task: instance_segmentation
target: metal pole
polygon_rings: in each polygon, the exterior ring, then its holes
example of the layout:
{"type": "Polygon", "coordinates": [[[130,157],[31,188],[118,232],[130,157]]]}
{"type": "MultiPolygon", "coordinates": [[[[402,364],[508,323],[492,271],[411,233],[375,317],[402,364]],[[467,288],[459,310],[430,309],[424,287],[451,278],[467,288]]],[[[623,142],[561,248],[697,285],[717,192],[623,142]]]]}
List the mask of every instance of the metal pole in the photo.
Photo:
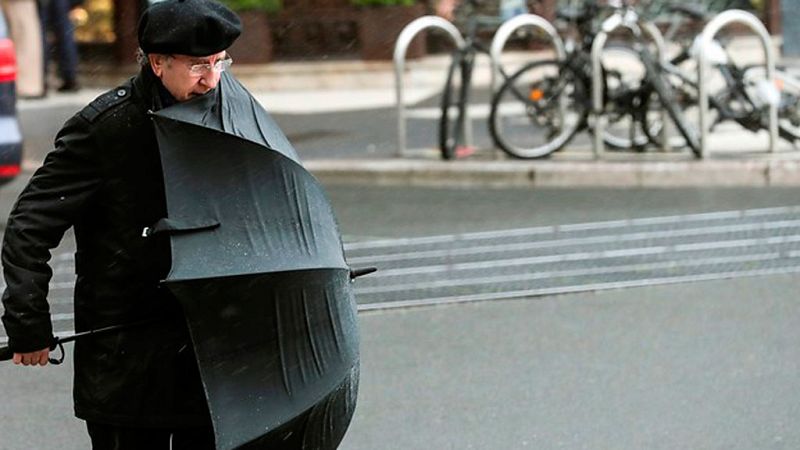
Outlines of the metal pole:
{"type": "Polygon", "coordinates": [[[534,14],[522,14],[511,19],[503,23],[498,29],[493,39],[490,47],[491,73],[491,83],[492,93],[496,92],[499,86],[498,79],[500,68],[500,58],[507,41],[516,30],[522,27],[528,26],[542,30],[548,35],[556,52],[556,60],[563,61],[566,57],[566,53],[563,41],[556,30],[551,23],[542,17],[534,14]]]}
{"type": "MultiPolygon", "coordinates": [[[[528,26],[542,30],[549,36],[556,53],[556,60],[563,61],[566,57],[566,52],[564,44],[555,27],[548,21],[542,17],[534,14],[523,14],[514,17],[503,23],[498,29],[492,41],[490,48],[491,77],[490,86],[490,90],[493,97],[500,88],[500,60],[502,52],[510,36],[519,28],[528,26]]],[[[495,158],[500,156],[495,147],[495,158]]]]}
{"type": "Polygon", "coordinates": [[[595,38],[591,50],[592,72],[592,92],[593,108],[592,115],[594,119],[594,132],[593,147],[595,158],[600,159],[604,151],[603,133],[605,129],[607,118],[603,113],[603,82],[601,56],[603,49],[608,38],[608,34],[623,25],[623,16],[617,11],[603,22],[601,26],[601,30],[595,38]]]}
{"type": "MultiPolygon", "coordinates": [[[[666,43],[662,33],[654,23],[649,21],[647,22],[639,22],[640,26],[651,38],[656,46],[658,55],[658,61],[660,65],[664,64],[666,59],[666,43]]],[[[662,141],[661,143],[663,151],[670,151],[669,136],[672,128],[668,113],[665,107],[662,107],[661,113],[662,131],[662,141]]],[[[647,124],[643,122],[643,126],[647,126],[647,124]]]]}
{"type": "MultiPolygon", "coordinates": [[[[706,25],[701,35],[699,59],[698,63],[700,107],[700,135],[701,155],[704,159],[708,153],[709,111],[707,77],[710,71],[707,51],[717,33],[724,27],[734,22],[746,25],[760,38],[765,55],[766,72],[767,80],[771,83],[775,83],[775,57],[769,34],[764,26],[757,17],[750,13],[740,10],[728,10],[719,14],[706,25]]],[[[770,101],[769,108],[769,124],[768,128],[770,139],[769,152],[776,152],[778,137],[778,121],[777,106],[770,101]]]]}
{"type": "Polygon", "coordinates": [[[450,22],[440,17],[431,15],[418,18],[407,25],[401,32],[397,39],[394,50],[395,83],[398,138],[397,156],[402,157],[406,151],[407,124],[406,111],[403,93],[403,77],[405,66],[405,59],[408,47],[415,36],[422,31],[429,28],[441,29],[448,34],[459,48],[465,46],[465,41],[458,29],[450,22]]]}

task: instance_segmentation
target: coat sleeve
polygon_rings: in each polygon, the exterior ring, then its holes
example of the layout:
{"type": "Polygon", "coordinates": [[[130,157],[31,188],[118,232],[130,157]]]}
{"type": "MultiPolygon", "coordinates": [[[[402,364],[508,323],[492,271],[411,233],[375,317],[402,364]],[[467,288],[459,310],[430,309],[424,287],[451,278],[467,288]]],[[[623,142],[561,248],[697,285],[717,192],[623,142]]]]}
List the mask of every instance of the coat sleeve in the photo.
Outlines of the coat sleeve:
{"type": "Polygon", "coordinates": [[[47,299],[48,285],[53,272],[48,263],[51,257],[51,250],[59,244],[65,232],[74,222],[102,183],[100,156],[88,122],[78,114],[68,121],[56,137],[54,150],[48,154],[43,165],[35,173],[19,197],[9,217],[2,247],[2,260],[6,286],[2,299],[5,310],[2,318],[9,340],[9,346],[13,352],[28,352],[42,349],[52,343],[52,327],[47,299]]]}

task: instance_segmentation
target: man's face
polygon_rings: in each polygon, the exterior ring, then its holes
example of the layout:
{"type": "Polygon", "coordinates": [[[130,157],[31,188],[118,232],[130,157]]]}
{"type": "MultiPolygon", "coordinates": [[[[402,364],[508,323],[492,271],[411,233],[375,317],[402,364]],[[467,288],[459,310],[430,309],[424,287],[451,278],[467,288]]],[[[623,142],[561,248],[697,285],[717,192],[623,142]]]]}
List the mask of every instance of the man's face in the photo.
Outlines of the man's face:
{"type": "Polygon", "coordinates": [[[215,69],[214,65],[226,58],[226,52],[223,51],[213,55],[202,57],[198,57],[183,55],[170,55],[152,54],[148,56],[153,71],[165,87],[177,101],[182,102],[206,93],[216,87],[219,81],[221,71],[215,69]]]}

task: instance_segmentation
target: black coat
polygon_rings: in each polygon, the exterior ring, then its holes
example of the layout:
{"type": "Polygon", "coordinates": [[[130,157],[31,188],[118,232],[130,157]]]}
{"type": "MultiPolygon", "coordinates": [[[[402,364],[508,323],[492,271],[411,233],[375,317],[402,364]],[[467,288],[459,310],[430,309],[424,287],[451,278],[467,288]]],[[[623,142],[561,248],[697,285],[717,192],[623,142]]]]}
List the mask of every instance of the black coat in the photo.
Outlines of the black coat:
{"type": "Polygon", "coordinates": [[[170,249],[167,236],[142,237],[143,230],[167,215],[160,159],[152,121],[147,112],[160,106],[159,82],[146,67],[136,78],[102,95],[68,121],[56,137],[55,147],[20,196],[9,218],[2,249],[2,258],[7,286],[2,298],[6,310],[2,318],[14,352],[36,351],[51,343],[52,330],[46,297],[52,272],[47,263],[52,248],[56,247],[69,227],[74,226],[77,249],[75,256],[76,279],[74,301],[76,331],[163,317],[158,325],[78,341],[75,346],[74,402],[77,417],[91,421],[132,426],[174,426],[208,424],[208,413],[186,325],[178,302],[158,284],[170,270],[170,249]]]}

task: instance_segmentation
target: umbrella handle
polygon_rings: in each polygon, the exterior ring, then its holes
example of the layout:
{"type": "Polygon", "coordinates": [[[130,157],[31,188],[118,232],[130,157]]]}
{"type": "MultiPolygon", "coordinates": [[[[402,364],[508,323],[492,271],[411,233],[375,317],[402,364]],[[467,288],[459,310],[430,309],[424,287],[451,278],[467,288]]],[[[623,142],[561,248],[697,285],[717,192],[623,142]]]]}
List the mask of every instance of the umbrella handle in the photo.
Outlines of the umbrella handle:
{"type": "Polygon", "coordinates": [[[366,267],[368,268],[352,269],[350,271],[350,279],[353,280],[361,276],[369,274],[377,271],[378,269],[375,267],[366,267]]]}
{"type": "MultiPolygon", "coordinates": [[[[65,352],[63,347],[63,343],[71,342],[84,337],[103,335],[110,333],[124,331],[132,328],[136,328],[161,322],[165,318],[156,318],[154,319],[148,319],[138,322],[117,325],[113,325],[101,328],[76,333],[71,335],[59,337],[54,337],[49,349],[52,351],[58,348],[61,354],[59,358],[49,358],[48,361],[52,364],[57,365],[62,363],[65,356],[65,352]]],[[[0,361],[12,360],[14,352],[11,351],[7,345],[0,347],[0,361]]]]}
{"type": "Polygon", "coordinates": [[[13,358],[13,353],[8,346],[4,346],[0,347],[0,361],[5,361],[9,360],[13,358]]]}

